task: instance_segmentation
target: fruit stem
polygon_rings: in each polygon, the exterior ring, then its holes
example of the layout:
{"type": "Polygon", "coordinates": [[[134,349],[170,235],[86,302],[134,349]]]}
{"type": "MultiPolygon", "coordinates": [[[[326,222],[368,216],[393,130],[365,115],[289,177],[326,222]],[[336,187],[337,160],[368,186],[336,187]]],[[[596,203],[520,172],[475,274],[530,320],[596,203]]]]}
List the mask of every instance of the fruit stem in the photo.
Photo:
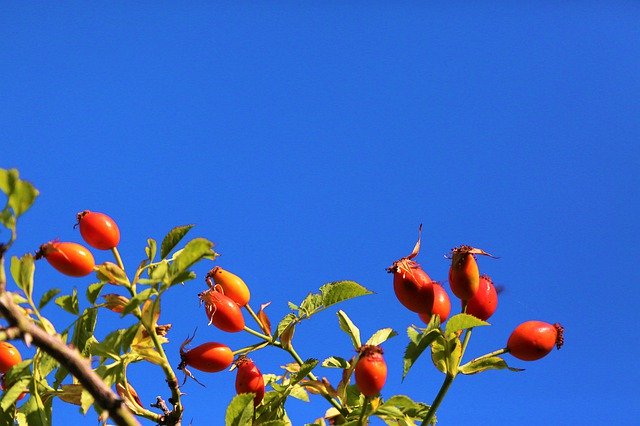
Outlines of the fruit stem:
{"type": "Polygon", "coordinates": [[[117,248],[118,247],[113,247],[111,250],[113,254],[117,264],[122,270],[125,270],[125,268],[121,257],[117,248]]]}
{"type": "Polygon", "coordinates": [[[464,355],[465,352],[471,336],[472,329],[467,329],[464,336],[462,344],[460,357],[458,362],[458,366],[460,361],[464,355]]]}
{"type": "Polygon", "coordinates": [[[245,331],[268,342],[274,344],[275,346],[279,346],[280,345],[276,343],[278,342],[273,342],[271,337],[250,328],[251,327],[246,326],[242,329],[245,331]]]}
{"type": "Polygon", "coordinates": [[[453,382],[455,375],[447,374],[445,379],[436,397],[430,407],[426,416],[421,424],[421,426],[429,425],[433,419],[438,408],[445,396],[450,387],[453,382]]]}
{"type": "Polygon", "coordinates": [[[244,306],[247,311],[248,311],[250,315],[256,322],[260,327],[262,329],[263,329],[263,325],[261,320],[259,318],[255,312],[248,303],[244,306]]]}
{"type": "MultiPolygon", "coordinates": [[[[347,416],[348,414],[347,410],[337,401],[329,395],[324,392],[321,392],[321,395],[337,409],[343,416],[347,416]]],[[[302,359],[292,346],[290,345],[288,349],[283,349],[287,351],[294,359],[301,367],[304,363],[302,359]]],[[[316,381],[320,381],[311,371],[307,375],[311,380],[316,381]]]]}
{"type": "Polygon", "coordinates": [[[365,415],[366,409],[370,402],[370,397],[366,395],[364,401],[358,422],[358,426],[365,426],[364,419],[365,421],[365,415]]]}

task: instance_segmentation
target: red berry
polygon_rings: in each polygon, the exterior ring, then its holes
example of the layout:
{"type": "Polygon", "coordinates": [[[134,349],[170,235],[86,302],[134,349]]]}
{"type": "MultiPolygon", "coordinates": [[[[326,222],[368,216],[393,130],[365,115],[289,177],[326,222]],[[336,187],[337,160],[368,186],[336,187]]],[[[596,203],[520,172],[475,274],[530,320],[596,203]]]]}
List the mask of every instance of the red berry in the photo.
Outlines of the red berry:
{"type": "Polygon", "coordinates": [[[507,348],[512,355],[519,359],[526,361],[531,361],[539,359],[547,355],[555,345],[559,350],[564,342],[563,334],[564,330],[562,326],[557,323],[553,325],[542,321],[528,321],[517,326],[510,336],[507,343],[507,348]]]}

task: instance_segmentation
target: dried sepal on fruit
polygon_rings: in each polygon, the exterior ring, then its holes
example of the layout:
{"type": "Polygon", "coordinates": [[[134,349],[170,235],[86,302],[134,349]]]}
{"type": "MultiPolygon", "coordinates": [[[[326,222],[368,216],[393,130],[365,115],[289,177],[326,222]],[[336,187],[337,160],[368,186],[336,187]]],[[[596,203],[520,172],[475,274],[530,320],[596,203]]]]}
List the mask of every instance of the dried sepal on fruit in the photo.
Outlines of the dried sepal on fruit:
{"type": "Polygon", "coordinates": [[[511,334],[507,343],[507,349],[516,358],[526,361],[532,361],[540,359],[550,353],[554,346],[559,350],[564,343],[564,328],[559,323],[551,324],[541,321],[531,321],[527,321],[517,326],[511,334]]]}
{"type": "Polygon", "coordinates": [[[394,262],[386,271],[393,274],[393,281],[394,291],[401,304],[411,311],[419,313],[427,313],[433,303],[434,296],[433,283],[431,279],[418,263],[413,260],[419,254],[422,225],[420,226],[418,240],[412,252],[408,255],[394,262]]]}
{"type": "Polygon", "coordinates": [[[449,272],[449,281],[452,292],[461,300],[466,301],[472,298],[478,290],[480,277],[479,270],[475,255],[482,255],[495,257],[481,249],[466,245],[462,245],[452,249],[451,256],[452,261],[449,272]]]}
{"type": "Polygon", "coordinates": [[[209,321],[209,325],[212,324],[223,331],[232,332],[238,332],[244,330],[245,324],[243,315],[238,304],[228,297],[214,288],[202,292],[198,296],[205,307],[205,313],[209,321]]]}
{"type": "Polygon", "coordinates": [[[380,346],[364,345],[359,350],[359,356],[355,368],[355,381],[357,387],[362,394],[368,397],[372,397],[378,395],[382,389],[386,381],[387,375],[387,366],[383,356],[383,351],[380,346]]]}

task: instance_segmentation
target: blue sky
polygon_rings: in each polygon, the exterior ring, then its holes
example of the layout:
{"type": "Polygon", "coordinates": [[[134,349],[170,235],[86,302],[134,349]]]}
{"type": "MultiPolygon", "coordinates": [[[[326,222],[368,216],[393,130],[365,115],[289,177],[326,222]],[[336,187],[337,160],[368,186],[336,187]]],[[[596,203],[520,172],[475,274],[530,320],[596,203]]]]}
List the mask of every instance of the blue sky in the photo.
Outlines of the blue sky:
{"type": "MultiPolygon", "coordinates": [[[[216,241],[220,265],[244,277],[251,287],[253,305],[271,300],[272,319],[284,316],[287,300],[297,302],[326,282],[352,278],[377,293],[342,306],[366,336],[381,327],[393,327],[400,335],[384,344],[391,375],[382,396],[403,393],[430,404],[442,380],[427,358],[421,359],[403,383],[399,383],[407,326],[420,320],[397,303],[386,267],[412,249],[418,224],[425,224],[420,261],[432,278],[446,282],[448,261],[442,256],[458,244],[473,244],[499,256],[500,260],[480,259],[480,269],[506,288],[491,327],[475,332],[467,353],[477,355],[502,347],[514,326],[530,318],[565,324],[567,345],[539,362],[525,363],[506,356],[512,365],[527,368],[524,373],[493,372],[457,379],[438,413],[442,424],[583,424],[587,423],[632,424],[640,415],[632,357],[637,339],[638,271],[636,260],[640,140],[640,6],[633,2],[554,4],[550,2],[472,4],[297,3],[91,4],[21,3],[3,4],[0,16],[0,95],[1,167],[16,167],[42,194],[20,225],[20,237],[11,254],[22,254],[55,237],[79,241],[73,215],[84,208],[106,212],[116,219],[122,231],[121,252],[127,265],[139,263],[147,237],[161,238],[172,226],[195,223],[192,233],[216,241]]],[[[252,342],[249,336],[228,335],[207,325],[195,295],[204,288],[204,265],[197,280],[177,290],[163,302],[163,321],[173,323],[168,350],[178,364],[178,344],[198,325],[198,339],[224,341],[236,348],[252,342]]],[[[185,420],[198,424],[219,424],[233,392],[233,374],[199,375],[207,389],[188,383],[185,420]]],[[[302,325],[295,335],[301,356],[351,355],[349,339],[339,331],[335,308],[302,325]]],[[[134,369],[132,380],[145,403],[166,392],[159,370],[134,369]]],[[[36,288],[84,289],[91,279],[65,279],[45,264],[37,264],[36,288]]],[[[295,425],[315,419],[328,407],[318,397],[308,404],[293,401],[287,408],[295,425]]],[[[75,407],[55,403],[53,424],[94,424],[95,417],[81,418],[75,407]]],[[[275,350],[263,350],[253,356],[264,372],[274,371],[289,359],[275,350]]],[[[64,324],[71,319],[51,308],[45,313],[64,324]]],[[[116,314],[104,313],[100,320],[119,326],[116,314]]],[[[105,253],[95,253],[99,261],[111,260],[105,253]]]]}

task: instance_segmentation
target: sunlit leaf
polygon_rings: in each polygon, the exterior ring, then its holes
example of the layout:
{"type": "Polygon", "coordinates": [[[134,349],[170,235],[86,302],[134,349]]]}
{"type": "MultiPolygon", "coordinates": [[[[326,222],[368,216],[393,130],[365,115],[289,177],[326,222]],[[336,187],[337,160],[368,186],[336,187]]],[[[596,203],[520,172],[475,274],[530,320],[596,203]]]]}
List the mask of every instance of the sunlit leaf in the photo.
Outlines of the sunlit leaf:
{"type": "Polygon", "coordinates": [[[359,349],[362,345],[360,335],[360,331],[357,326],[353,323],[344,311],[340,310],[337,313],[339,319],[339,323],[341,330],[348,334],[350,338],[355,349],[359,349]]]}
{"type": "Polygon", "coordinates": [[[173,249],[182,239],[189,231],[195,225],[189,224],[191,225],[178,226],[173,228],[163,239],[161,246],[161,250],[160,255],[161,259],[166,258],[173,249]]]}
{"type": "Polygon", "coordinates": [[[322,297],[322,303],[325,308],[337,303],[354,298],[374,293],[354,281],[338,281],[326,284],[321,287],[320,290],[322,297]]]}
{"type": "Polygon", "coordinates": [[[402,378],[404,379],[413,365],[427,347],[433,343],[438,337],[443,338],[442,333],[439,328],[425,329],[421,334],[412,327],[407,328],[409,340],[408,346],[406,347],[403,359],[403,373],[402,378]]]}
{"type": "Polygon", "coordinates": [[[20,289],[24,291],[25,295],[29,298],[31,297],[33,289],[33,281],[35,268],[33,255],[29,254],[26,254],[21,258],[14,256],[11,259],[10,271],[14,280],[20,289]]]}
{"type": "Polygon", "coordinates": [[[79,304],[77,296],[77,289],[74,288],[71,295],[67,295],[61,296],[55,299],[55,303],[63,309],[68,312],[75,315],[79,315],[79,304]]]}
{"type": "Polygon", "coordinates": [[[377,331],[371,336],[366,343],[366,345],[371,345],[376,346],[381,344],[390,338],[397,336],[397,333],[393,329],[389,328],[384,328],[377,331]]]}
{"type": "Polygon", "coordinates": [[[253,400],[254,398],[254,394],[244,393],[235,396],[227,408],[225,416],[225,426],[244,426],[251,425],[252,423],[254,408],[253,400]]]}
{"type": "Polygon", "coordinates": [[[38,307],[39,310],[43,309],[51,300],[61,292],[61,290],[57,288],[53,288],[49,290],[41,297],[38,307]]]}
{"type": "Polygon", "coordinates": [[[445,329],[445,334],[448,335],[457,331],[476,327],[481,326],[486,326],[490,325],[490,324],[475,317],[471,315],[462,313],[453,316],[448,320],[445,329]]]}
{"type": "Polygon", "coordinates": [[[38,190],[30,183],[20,179],[18,170],[14,169],[0,169],[0,189],[8,196],[7,204],[13,211],[18,218],[21,215],[29,209],[39,194],[38,190]]]}
{"type": "Polygon", "coordinates": [[[129,285],[130,283],[125,271],[113,262],[105,262],[96,266],[96,275],[100,281],[116,285],[129,285]]]}
{"type": "Polygon", "coordinates": [[[509,367],[502,357],[494,356],[493,357],[485,358],[476,361],[472,361],[460,367],[459,370],[460,373],[468,375],[479,373],[484,371],[493,369],[497,370],[506,369],[516,372],[524,371],[524,369],[509,367]]]}
{"type": "Polygon", "coordinates": [[[157,243],[155,239],[151,238],[147,239],[147,247],[145,247],[145,252],[149,261],[149,262],[153,262],[156,254],[157,252],[157,243]]]}
{"type": "Polygon", "coordinates": [[[321,365],[324,367],[331,368],[337,368],[346,369],[350,367],[350,366],[349,362],[345,359],[340,357],[334,356],[327,358],[323,361],[321,365]]]}

